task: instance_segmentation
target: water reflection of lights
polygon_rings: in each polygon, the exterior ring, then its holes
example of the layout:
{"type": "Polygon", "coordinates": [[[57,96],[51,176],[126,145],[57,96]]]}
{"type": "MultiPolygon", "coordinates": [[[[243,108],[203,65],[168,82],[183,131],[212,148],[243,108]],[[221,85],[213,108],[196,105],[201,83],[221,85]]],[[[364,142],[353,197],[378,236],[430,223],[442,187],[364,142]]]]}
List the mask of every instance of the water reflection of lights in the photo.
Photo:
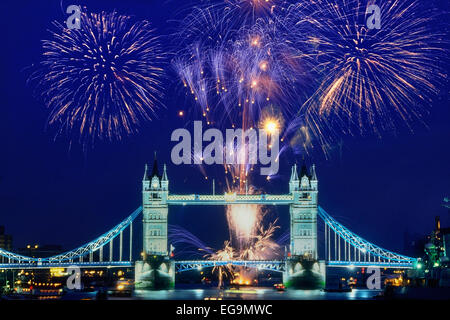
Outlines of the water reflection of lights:
{"type": "Polygon", "coordinates": [[[194,289],[183,289],[152,291],[146,291],[136,290],[134,295],[135,299],[164,300],[208,300],[245,299],[265,299],[269,300],[273,299],[294,300],[372,300],[380,290],[355,289],[351,292],[326,292],[319,290],[294,290],[288,289],[282,292],[265,287],[245,287],[225,290],[221,290],[216,288],[194,289]]]}
{"type": "Polygon", "coordinates": [[[249,289],[245,288],[247,289],[236,288],[232,288],[230,289],[225,291],[225,292],[230,293],[245,293],[256,294],[257,292],[257,290],[253,289],[249,289]]]}
{"type": "Polygon", "coordinates": [[[202,299],[204,295],[204,290],[202,289],[196,289],[192,290],[194,291],[195,298],[198,299],[202,299]]]}

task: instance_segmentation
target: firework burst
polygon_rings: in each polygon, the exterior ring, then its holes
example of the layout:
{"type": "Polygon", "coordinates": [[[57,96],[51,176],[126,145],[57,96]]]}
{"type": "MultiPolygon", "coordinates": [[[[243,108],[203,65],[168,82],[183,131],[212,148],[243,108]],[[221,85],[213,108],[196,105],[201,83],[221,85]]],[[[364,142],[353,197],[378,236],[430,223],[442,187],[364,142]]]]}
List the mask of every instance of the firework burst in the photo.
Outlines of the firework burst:
{"type": "Polygon", "coordinates": [[[132,18],[115,13],[91,13],[81,12],[81,29],[68,29],[58,22],[54,22],[50,40],[43,40],[43,60],[39,65],[38,71],[34,72],[29,81],[37,81],[36,89],[41,95],[46,105],[50,109],[49,124],[57,127],[57,134],[66,133],[71,134],[78,132],[80,142],[94,141],[96,138],[119,139],[124,135],[134,133],[143,121],[150,120],[155,114],[161,93],[161,80],[162,70],[161,65],[163,57],[160,45],[148,21],[133,22],[132,18]]]}
{"type": "Polygon", "coordinates": [[[280,248],[279,244],[272,239],[275,232],[279,227],[276,224],[277,220],[273,222],[266,228],[261,224],[257,225],[257,230],[253,233],[253,238],[249,245],[239,252],[239,258],[242,260],[268,260],[280,255],[280,248]]]}
{"type": "MultiPolygon", "coordinates": [[[[438,84],[445,76],[440,61],[446,59],[445,32],[435,29],[435,13],[416,0],[388,1],[381,3],[381,29],[368,29],[366,9],[371,3],[358,0],[326,0],[304,1],[293,4],[288,2],[229,0],[218,6],[197,7],[181,33],[187,36],[179,38],[183,46],[174,62],[174,67],[186,91],[209,124],[231,124],[233,128],[279,128],[286,145],[282,147],[281,152],[290,148],[296,152],[304,152],[317,145],[326,153],[336,134],[354,133],[355,128],[361,133],[370,131],[377,133],[395,128],[399,122],[409,124],[416,119],[421,119],[422,108],[420,102],[428,101],[438,90],[438,84]],[[276,113],[266,113],[270,109],[276,109],[276,113]],[[217,10],[226,6],[227,10],[217,10]]],[[[231,238],[213,259],[256,259],[271,256],[280,248],[271,239],[275,229],[274,224],[265,229],[262,223],[264,214],[261,207],[246,205],[227,207],[227,217],[231,238]]],[[[252,164],[225,165],[225,173],[231,175],[232,181],[227,182],[229,192],[246,193],[252,164]]],[[[238,154],[249,147],[242,142],[242,150],[227,146],[226,152],[238,154]]]]}
{"type": "Polygon", "coordinates": [[[236,250],[237,257],[243,260],[260,260],[273,258],[277,253],[279,247],[277,243],[272,241],[271,239],[275,232],[279,228],[276,224],[277,220],[274,221],[266,227],[264,223],[264,219],[266,212],[262,206],[250,204],[243,204],[241,205],[231,205],[227,207],[227,219],[229,226],[231,240],[228,244],[233,246],[236,250]]]}
{"type": "MultiPolygon", "coordinates": [[[[217,251],[211,254],[204,255],[205,257],[211,260],[218,261],[232,261],[235,257],[235,253],[233,248],[230,244],[230,241],[224,241],[224,248],[217,251]]],[[[217,273],[219,281],[219,288],[223,285],[224,278],[233,278],[233,267],[230,265],[220,265],[218,266],[214,266],[212,273],[217,273]]]]}
{"type": "Polygon", "coordinates": [[[423,112],[419,102],[428,101],[438,90],[438,84],[444,77],[441,61],[445,56],[444,46],[445,34],[438,29],[434,29],[436,13],[417,1],[386,1],[380,4],[381,16],[381,29],[371,29],[367,28],[367,9],[371,2],[356,0],[344,0],[338,1],[319,0],[308,2],[301,2],[290,7],[286,19],[296,18],[295,32],[299,45],[308,48],[308,57],[314,59],[318,83],[318,87],[302,109],[304,123],[322,140],[327,128],[337,127],[345,132],[352,132],[355,126],[360,133],[370,131],[379,134],[384,131],[391,130],[402,124],[410,125],[414,120],[421,119],[423,112]]]}
{"type": "Polygon", "coordinates": [[[224,4],[237,19],[242,21],[246,23],[251,23],[262,17],[267,17],[273,15],[276,11],[277,5],[283,1],[275,0],[225,0],[224,4]]]}
{"type": "Polygon", "coordinates": [[[308,77],[310,66],[305,65],[310,62],[305,59],[286,37],[286,33],[278,32],[278,23],[274,20],[260,19],[250,26],[244,26],[237,30],[229,29],[225,32],[223,26],[228,24],[224,18],[220,19],[210,12],[212,8],[204,9],[195,8],[196,18],[190,19],[187,35],[180,40],[187,38],[191,39],[190,44],[182,48],[173,63],[175,69],[188,93],[200,108],[201,113],[209,123],[228,123],[240,125],[245,129],[256,125],[259,120],[261,110],[270,104],[282,106],[281,110],[284,116],[292,116],[300,96],[305,97],[304,88],[308,86],[311,82],[308,77]]]}

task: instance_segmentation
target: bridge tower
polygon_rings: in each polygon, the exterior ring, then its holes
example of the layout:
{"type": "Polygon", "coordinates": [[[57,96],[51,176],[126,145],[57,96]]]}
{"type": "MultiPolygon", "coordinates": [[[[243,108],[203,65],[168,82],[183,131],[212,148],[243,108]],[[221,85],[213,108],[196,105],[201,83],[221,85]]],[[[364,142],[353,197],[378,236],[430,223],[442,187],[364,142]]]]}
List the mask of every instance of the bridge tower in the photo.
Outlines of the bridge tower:
{"type": "Polygon", "coordinates": [[[168,255],[167,245],[168,235],[167,225],[168,223],[168,207],[167,203],[168,191],[168,186],[169,182],[167,178],[166,167],[164,164],[163,176],[159,174],[158,166],[156,158],[155,158],[151,174],[149,174],[147,164],[145,167],[145,171],[142,184],[143,184],[142,194],[143,196],[143,252],[144,256],[149,255],[159,255],[163,256],[168,255]]]}
{"type": "Polygon", "coordinates": [[[301,256],[308,259],[317,259],[317,222],[318,200],[318,182],[314,166],[313,164],[309,173],[306,166],[303,163],[299,177],[297,171],[297,165],[293,165],[289,184],[290,192],[294,198],[294,202],[290,206],[290,252],[292,256],[301,256]]]}
{"type": "Polygon", "coordinates": [[[293,202],[290,206],[290,241],[289,256],[286,261],[286,271],[284,277],[284,282],[289,286],[306,288],[323,286],[325,278],[325,261],[318,261],[317,223],[318,205],[318,181],[314,163],[309,170],[304,162],[300,170],[300,174],[298,174],[296,163],[291,169],[291,175],[289,185],[289,189],[290,193],[293,197],[293,202]]]}
{"type": "Polygon", "coordinates": [[[157,161],[156,154],[152,170],[150,174],[146,164],[142,184],[143,206],[143,242],[142,261],[136,261],[135,276],[137,287],[154,289],[171,287],[174,283],[174,271],[175,269],[174,262],[170,259],[168,249],[168,206],[167,202],[169,181],[167,176],[166,165],[164,165],[163,174],[160,175],[157,161]]]}

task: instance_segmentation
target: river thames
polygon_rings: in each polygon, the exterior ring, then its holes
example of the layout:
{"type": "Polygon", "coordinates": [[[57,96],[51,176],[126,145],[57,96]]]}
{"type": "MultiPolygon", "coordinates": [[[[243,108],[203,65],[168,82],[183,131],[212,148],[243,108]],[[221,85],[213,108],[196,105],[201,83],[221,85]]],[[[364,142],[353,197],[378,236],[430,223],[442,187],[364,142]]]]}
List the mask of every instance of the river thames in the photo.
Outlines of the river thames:
{"type": "Polygon", "coordinates": [[[223,290],[215,288],[203,288],[181,289],[153,291],[144,291],[136,290],[133,295],[132,299],[157,300],[248,300],[371,300],[380,293],[380,290],[355,289],[350,292],[327,292],[320,290],[295,290],[277,291],[271,288],[255,287],[247,287],[238,289],[227,289],[223,290]]]}

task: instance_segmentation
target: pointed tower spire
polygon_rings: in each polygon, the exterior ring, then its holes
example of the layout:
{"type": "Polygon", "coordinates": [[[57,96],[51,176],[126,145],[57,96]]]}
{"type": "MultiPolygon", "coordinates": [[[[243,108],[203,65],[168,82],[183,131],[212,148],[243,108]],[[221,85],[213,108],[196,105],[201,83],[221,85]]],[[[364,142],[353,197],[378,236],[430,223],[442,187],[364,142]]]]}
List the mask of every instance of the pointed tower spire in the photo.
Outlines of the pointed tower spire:
{"type": "Polygon", "coordinates": [[[317,180],[317,177],[315,169],[315,164],[312,164],[311,171],[311,179],[313,180],[317,180]]]}
{"type": "Polygon", "coordinates": [[[159,178],[160,176],[158,168],[157,160],[156,155],[156,151],[155,154],[153,166],[152,170],[151,177],[157,176],[159,178]]]}
{"type": "Polygon", "coordinates": [[[148,173],[148,166],[149,165],[145,164],[145,170],[144,174],[143,181],[145,181],[149,180],[148,173]]]}
{"type": "Polygon", "coordinates": [[[300,178],[301,178],[306,175],[307,176],[309,177],[308,174],[306,163],[306,162],[303,156],[302,166],[301,167],[300,174],[300,178]]]}
{"type": "Polygon", "coordinates": [[[166,168],[166,164],[164,164],[163,168],[163,172],[162,181],[166,181],[168,180],[167,175],[166,168]]]}
{"type": "Polygon", "coordinates": [[[297,172],[297,166],[298,165],[294,164],[291,169],[291,176],[289,184],[289,189],[291,194],[292,193],[298,189],[299,185],[298,177],[297,172]]]}
{"type": "Polygon", "coordinates": [[[298,164],[294,164],[293,171],[293,177],[294,179],[292,180],[297,181],[298,181],[297,165],[298,164]]]}
{"type": "Polygon", "coordinates": [[[166,164],[164,164],[163,169],[163,174],[161,180],[161,186],[164,191],[168,191],[169,185],[169,180],[168,180],[166,164]]]}

